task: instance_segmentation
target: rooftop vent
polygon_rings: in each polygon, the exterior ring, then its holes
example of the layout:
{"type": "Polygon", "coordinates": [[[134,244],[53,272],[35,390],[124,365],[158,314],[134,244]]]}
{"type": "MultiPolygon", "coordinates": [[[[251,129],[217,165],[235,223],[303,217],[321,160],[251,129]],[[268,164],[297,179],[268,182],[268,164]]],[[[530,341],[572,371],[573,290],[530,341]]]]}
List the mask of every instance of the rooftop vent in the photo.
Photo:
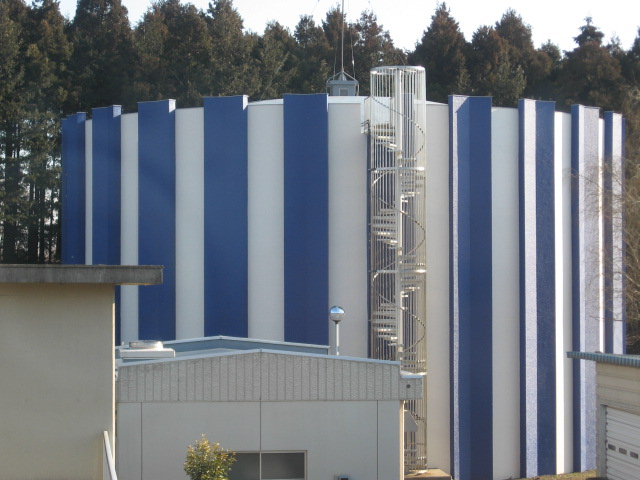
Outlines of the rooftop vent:
{"type": "Polygon", "coordinates": [[[124,360],[140,360],[162,358],[171,358],[175,357],[175,351],[170,348],[165,348],[161,341],[151,340],[138,340],[134,341],[128,342],[128,346],[123,346],[120,350],[120,358],[124,360]]]}

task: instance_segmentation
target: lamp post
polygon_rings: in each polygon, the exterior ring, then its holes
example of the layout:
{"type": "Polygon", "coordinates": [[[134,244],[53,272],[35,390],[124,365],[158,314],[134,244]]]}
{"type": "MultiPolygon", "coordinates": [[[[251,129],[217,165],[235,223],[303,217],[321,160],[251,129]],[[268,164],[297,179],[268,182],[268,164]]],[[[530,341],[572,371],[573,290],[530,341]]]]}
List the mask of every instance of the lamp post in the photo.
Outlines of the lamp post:
{"type": "Polygon", "coordinates": [[[336,343],[335,352],[337,357],[339,355],[339,325],[340,321],[344,318],[345,313],[342,307],[338,306],[332,306],[329,312],[329,319],[335,323],[336,343]]]}

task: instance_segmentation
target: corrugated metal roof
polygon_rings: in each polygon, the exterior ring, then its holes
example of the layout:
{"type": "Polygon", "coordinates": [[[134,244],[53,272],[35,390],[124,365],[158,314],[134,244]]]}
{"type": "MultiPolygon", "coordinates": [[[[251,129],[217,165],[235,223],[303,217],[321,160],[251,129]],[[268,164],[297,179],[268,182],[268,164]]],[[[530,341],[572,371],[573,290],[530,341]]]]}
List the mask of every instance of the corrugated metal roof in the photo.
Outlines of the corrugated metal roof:
{"type": "Polygon", "coordinates": [[[293,352],[270,351],[262,349],[190,356],[131,363],[119,366],[116,394],[118,402],[250,401],[381,400],[404,400],[421,398],[423,377],[416,375],[402,375],[399,362],[293,352]]]}

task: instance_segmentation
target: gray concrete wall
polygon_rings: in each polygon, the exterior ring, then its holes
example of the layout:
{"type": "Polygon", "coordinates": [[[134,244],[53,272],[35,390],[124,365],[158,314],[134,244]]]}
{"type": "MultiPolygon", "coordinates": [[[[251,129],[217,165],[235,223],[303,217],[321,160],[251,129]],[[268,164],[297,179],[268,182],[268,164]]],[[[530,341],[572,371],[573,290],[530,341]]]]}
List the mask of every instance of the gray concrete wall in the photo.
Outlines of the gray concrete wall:
{"type": "Polygon", "coordinates": [[[397,480],[401,477],[402,459],[400,450],[402,426],[399,401],[321,401],[283,402],[206,402],[122,403],[118,404],[117,429],[118,440],[117,469],[119,476],[131,480],[178,480],[187,478],[183,470],[188,445],[193,444],[204,432],[211,442],[220,442],[222,446],[239,452],[256,451],[306,451],[306,479],[332,479],[335,474],[349,475],[352,480],[397,480]]]}
{"type": "Polygon", "coordinates": [[[108,432],[113,446],[115,398],[114,373],[114,284],[156,284],[162,282],[162,266],[12,265],[1,265],[0,270],[0,441],[0,477],[14,480],[103,479],[103,431],[108,432]]]}
{"type": "Polygon", "coordinates": [[[222,447],[241,452],[274,451],[305,451],[308,479],[331,479],[336,475],[349,475],[352,480],[397,480],[401,477],[403,430],[402,401],[422,396],[422,376],[401,376],[399,363],[333,356],[256,350],[133,363],[120,366],[117,385],[117,466],[119,475],[130,480],[173,480],[186,478],[183,469],[187,448],[204,434],[213,442],[220,442],[222,447]]]}
{"type": "Polygon", "coordinates": [[[108,431],[112,440],[114,427],[113,314],[113,285],[0,284],[0,408],[2,415],[0,426],[0,477],[15,479],[97,479],[102,477],[102,431],[108,431]]]}

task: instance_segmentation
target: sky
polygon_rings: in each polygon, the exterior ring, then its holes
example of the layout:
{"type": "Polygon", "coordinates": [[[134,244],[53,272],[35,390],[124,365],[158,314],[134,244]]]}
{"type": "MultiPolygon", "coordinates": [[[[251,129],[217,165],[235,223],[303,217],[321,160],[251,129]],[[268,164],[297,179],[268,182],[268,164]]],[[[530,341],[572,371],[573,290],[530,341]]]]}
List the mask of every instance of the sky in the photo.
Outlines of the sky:
{"type": "MultiPolygon", "coordinates": [[[[482,25],[494,25],[508,8],[513,8],[532,29],[534,44],[538,48],[549,39],[562,50],[573,50],[576,46],[574,40],[586,17],[591,16],[594,23],[605,35],[605,43],[609,42],[614,34],[618,36],[624,49],[628,50],[636,37],[640,23],[640,2],[636,0],[514,0],[448,0],[447,4],[453,17],[458,23],[467,40],[471,40],[474,31],[482,25]]],[[[344,8],[348,21],[355,21],[363,10],[369,10],[376,14],[379,23],[388,31],[397,47],[409,50],[413,49],[428,26],[439,0],[344,0],[344,8]]],[[[336,0],[234,0],[234,5],[243,19],[245,28],[261,34],[267,22],[275,20],[293,30],[302,15],[312,15],[317,23],[321,22],[330,8],[340,3],[336,0]]],[[[131,23],[135,25],[152,3],[152,0],[122,0],[128,10],[131,23]]],[[[62,14],[72,18],[75,12],[76,0],[60,0],[62,14]]],[[[192,0],[196,7],[206,9],[210,0],[192,0]]]]}

